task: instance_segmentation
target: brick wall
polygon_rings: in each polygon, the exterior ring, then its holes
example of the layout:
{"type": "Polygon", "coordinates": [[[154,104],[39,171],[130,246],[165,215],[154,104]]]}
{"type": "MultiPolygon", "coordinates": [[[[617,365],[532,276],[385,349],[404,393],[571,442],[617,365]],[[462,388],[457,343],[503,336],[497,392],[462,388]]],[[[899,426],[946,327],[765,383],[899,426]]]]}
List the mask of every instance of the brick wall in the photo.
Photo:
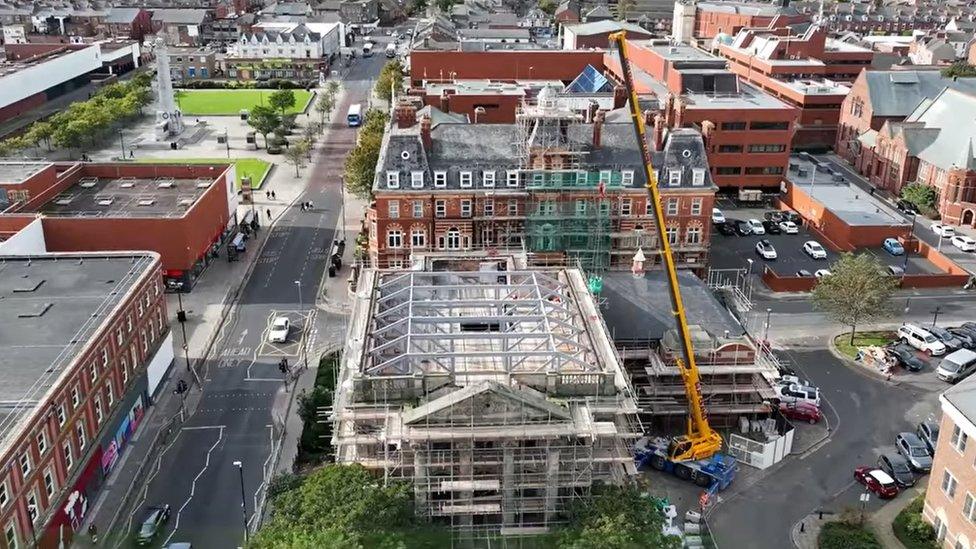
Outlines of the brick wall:
{"type": "Polygon", "coordinates": [[[483,79],[510,80],[525,79],[570,81],[576,78],[589,63],[600,72],[604,70],[603,51],[499,51],[477,52],[442,51],[417,51],[411,52],[411,61],[410,74],[412,85],[419,86],[422,81],[444,81],[452,79],[451,74],[457,79],[483,79]]]}

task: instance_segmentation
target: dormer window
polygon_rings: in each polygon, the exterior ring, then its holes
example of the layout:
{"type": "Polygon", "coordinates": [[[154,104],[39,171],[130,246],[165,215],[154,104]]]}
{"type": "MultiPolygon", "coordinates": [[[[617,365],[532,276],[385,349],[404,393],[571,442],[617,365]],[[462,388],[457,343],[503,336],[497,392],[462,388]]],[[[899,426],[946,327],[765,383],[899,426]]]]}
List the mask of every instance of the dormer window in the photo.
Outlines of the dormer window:
{"type": "Polygon", "coordinates": [[[621,183],[625,186],[629,186],[633,185],[634,179],[634,170],[624,170],[621,175],[621,183]]]}
{"type": "Polygon", "coordinates": [[[700,186],[704,185],[705,181],[705,170],[701,168],[694,168],[692,174],[693,175],[692,184],[695,186],[700,186]]]}
{"type": "Polygon", "coordinates": [[[495,187],[495,171],[482,171],[482,182],[484,187],[495,187]]]}
{"type": "Polygon", "coordinates": [[[421,171],[412,171],[411,174],[411,188],[422,188],[424,183],[424,173],[421,171]]]}
{"type": "Polygon", "coordinates": [[[387,187],[393,189],[399,188],[400,183],[399,182],[399,173],[394,171],[388,171],[387,174],[387,187]]]}
{"type": "Polygon", "coordinates": [[[519,174],[517,170],[507,170],[507,187],[517,187],[519,183],[519,174]]]}
{"type": "Polygon", "coordinates": [[[446,188],[446,171],[435,171],[433,176],[434,178],[434,188],[446,188]]]}
{"type": "Polygon", "coordinates": [[[681,182],[681,169],[672,169],[668,171],[668,182],[669,186],[679,186],[681,182]]]}
{"type": "Polygon", "coordinates": [[[605,185],[609,185],[611,180],[611,170],[601,170],[599,176],[599,183],[605,185]]]}
{"type": "Polygon", "coordinates": [[[468,171],[463,171],[459,173],[459,177],[460,187],[464,188],[468,188],[472,187],[472,172],[468,171]]]}

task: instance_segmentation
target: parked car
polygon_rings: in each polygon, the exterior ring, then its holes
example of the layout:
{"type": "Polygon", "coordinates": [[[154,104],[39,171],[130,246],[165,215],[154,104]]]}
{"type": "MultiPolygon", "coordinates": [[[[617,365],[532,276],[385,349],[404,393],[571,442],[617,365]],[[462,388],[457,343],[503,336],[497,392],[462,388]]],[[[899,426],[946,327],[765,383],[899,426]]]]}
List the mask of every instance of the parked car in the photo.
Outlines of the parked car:
{"type": "Polygon", "coordinates": [[[951,238],[952,245],[959,249],[963,251],[970,252],[976,251],[976,240],[964,235],[956,235],[951,238]]]}
{"type": "Polygon", "coordinates": [[[896,435],[895,445],[898,452],[908,461],[910,466],[914,471],[923,472],[927,472],[931,469],[932,463],[932,457],[927,448],[920,438],[916,434],[909,432],[903,432],[896,435]]]}
{"type": "Polygon", "coordinates": [[[727,236],[735,236],[736,232],[731,223],[727,222],[716,224],[716,230],[721,234],[727,236]]]}
{"type": "Polygon", "coordinates": [[[786,219],[784,212],[776,210],[771,211],[764,212],[764,219],[778,224],[780,222],[786,219]]]}
{"type": "Polygon", "coordinates": [[[749,225],[752,234],[761,235],[765,234],[765,229],[761,221],[754,218],[747,221],[749,225]]]}
{"type": "Polygon", "coordinates": [[[915,348],[934,356],[943,355],[946,351],[946,345],[933,335],[933,334],[918,325],[907,323],[899,327],[897,331],[897,337],[915,348]]]}
{"type": "Polygon", "coordinates": [[[827,259],[827,253],[825,249],[817,242],[811,240],[804,243],[802,249],[806,254],[815,259],[827,259]]]}
{"type": "Polygon", "coordinates": [[[906,459],[898,454],[886,453],[879,456],[877,464],[879,468],[893,478],[898,486],[905,488],[910,487],[915,485],[916,479],[906,459]]]}
{"type": "Polygon", "coordinates": [[[288,338],[290,330],[290,320],[284,316],[279,316],[274,318],[268,334],[268,340],[272,343],[285,343],[288,338]]]}
{"type": "Polygon", "coordinates": [[[869,466],[860,466],[855,469],[854,477],[860,483],[866,486],[867,490],[875,494],[882,499],[890,499],[896,497],[898,493],[898,487],[893,478],[883,471],[869,466]]]}
{"type": "Polygon", "coordinates": [[[807,380],[791,374],[783,375],[776,380],[776,385],[783,385],[783,386],[792,384],[809,387],[815,387],[812,383],[807,380]]]}
{"type": "Polygon", "coordinates": [[[832,275],[831,271],[827,269],[818,269],[818,270],[814,272],[814,276],[819,279],[827,277],[832,275]]]}
{"type": "Polygon", "coordinates": [[[956,235],[953,227],[951,226],[939,223],[933,223],[931,226],[931,230],[941,237],[946,238],[950,238],[956,235]]]}
{"type": "Polygon", "coordinates": [[[964,348],[972,349],[976,348],[976,334],[967,330],[964,328],[948,328],[947,331],[961,341],[964,348]]]}
{"type": "Polygon", "coordinates": [[[934,455],[940,430],[940,425],[936,422],[920,422],[916,429],[916,433],[926,446],[931,454],[934,455]]]}
{"type": "Polygon", "coordinates": [[[814,275],[809,270],[803,269],[799,269],[801,270],[796,271],[795,275],[799,277],[811,277],[814,275]]]}
{"type": "Polygon", "coordinates": [[[170,516],[170,506],[166,504],[159,506],[154,506],[146,508],[141,525],[136,537],[136,544],[141,545],[149,545],[160,532],[170,516]]]}
{"type": "Polygon", "coordinates": [[[912,214],[916,214],[920,213],[916,205],[909,201],[900,199],[896,201],[896,206],[898,210],[904,213],[912,214]]]}
{"type": "Polygon", "coordinates": [[[962,339],[953,334],[946,329],[938,326],[929,326],[926,329],[942,342],[946,347],[948,352],[954,351],[965,347],[965,344],[962,339]]]}
{"type": "Polygon", "coordinates": [[[769,240],[763,239],[758,242],[755,247],[756,252],[765,260],[774,260],[778,257],[775,249],[772,244],[769,240]]]}
{"type": "Polygon", "coordinates": [[[945,354],[946,350],[946,346],[928,331],[914,324],[904,324],[897,330],[897,335],[899,339],[907,343],[913,347],[926,353],[935,356],[945,354]]]}
{"type": "Polygon", "coordinates": [[[958,382],[973,373],[976,368],[976,352],[968,349],[960,349],[949,354],[940,362],[936,372],[938,379],[952,383],[958,382]]]}
{"type": "Polygon", "coordinates": [[[783,233],[790,234],[798,234],[799,229],[796,223],[792,221],[787,220],[779,223],[779,226],[783,233]]]}
{"type": "Polygon", "coordinates": [[[791,403],[802,402],[810,403],[819,407],[820,403],[820,393],[818,388],[801,386],[794,384],[784,386],[779,386],[775,388],[777,395],[781,402],[791,403]]]}
{"type": "Polygon", "coordinates": [[[781,230],[777,222],[766,220],[768,221],[763,221],[763,226],[766,232],[766,234],[775,235],[781,234],[781,230]]]}
{"type": "Polygon", "coordinates": [[[794,402],[790,403],[782,402],[779,405],[779,410],[783,416],[791,420],[807,422],[811,424],[815,424],[819,422],[822,416],[820,408],[812,404],[804,402],[794,402]]]}
{"type": "Polygon", "coordinates": [[[901,243],[895,238],[886,238],[883,242],[882,246],[884,250],[891,254],[897,256],[905,254],[905,250],[901,243]]]}
{"type": "Polygon", "coordinates": [[[740,221],[735,221],[735,229],[738,235],[745,236],[752,234],[752,229],[750,224],[746,221],[740,221]]]}
{"type": "Polygon", "coordinates": [[[721,210],[717,208],[712,208],[712,222],[715,224],[724,224],[726,221],[724,214],[721,210]]]}
{"type": "Polygon", "coordinates": [[[885,272],[890,275],[898,277],[905,275],[905,270],[901,267],[892,265],[886,266],[885,272]]]}
{"type": "Polygon", "coordinates": [[[907,370],[915,372],[920,371],[925,368],[926,362],[916,355],[915,349],[909,345],[904,343],[899,343],[887,348],[888,352],[907,370]]]}

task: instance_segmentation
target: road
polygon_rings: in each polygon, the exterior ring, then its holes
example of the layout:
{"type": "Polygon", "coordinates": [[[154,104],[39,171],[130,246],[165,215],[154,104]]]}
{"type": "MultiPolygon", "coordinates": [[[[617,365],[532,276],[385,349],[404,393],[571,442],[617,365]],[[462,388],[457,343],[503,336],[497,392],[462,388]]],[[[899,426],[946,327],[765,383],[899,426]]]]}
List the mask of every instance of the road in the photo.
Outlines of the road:
{"type": "Polygon", "coordinates": [[[343,97],[336,109],[338,115],[326,142],[310,166],[314,173],[301,201],[313,201],[314,209],[307,213],[297,206],[289,209],[276,224],[204,369],[202,401],[171,444],[164,449],[160,469],[147,480],[146,497],[123,515],[128,526],[137,521],[146,505],[170,504],[173,514],[157,543],[190,542],[196,547],[229,548],[242,546],[241,482],[235,460],[243,463],[243,488],[247,502],[248,521],[252,518],[256,500],[272,457],[272,407],[283,386],[277,364],[285,356],[292,366],[298,366],[302,345],[324,340],[341,341],[338,319],[315,318],[314,298],[324,272],[338,216],[340,174],[346,155],[355,143],[357,129],[345,128],[344,115],[350,104],[364,101],[385,60],[381,55],[355,61],[343,79],[343,97]],[[293,324],[288,344],[267,344],[266,330],[273,316],[287,315],[293,324]]]}
{"type": "MultiPolygon", "coordinates": [[[[840,363],[828,351],[812,348],[824,342],[811,340],[808,344],[809,349],[789,352],[785,355],[803,375],[819,386],[826,404],[822,407],[832,430],[830,441],[806,455],[790,458],[760,475],[761,480],[749,486],[733,486],[730,492],[723,493],[721,502],[711,514],[709,523],[720,547],[740,547],[780,549],[793,546],[790,537],[791,526],[818,509],[839,512],[848,507],[857,508],[859,495],[864,491],[853,479],[853,469],[859,465],[874,464],[882,451],[891,451],[895,435],[903,430],[912,430],[919,421],[939,416],[936,392],[926,392],[915,387],[890,385],[861,374],[840,363]]],[[[868,505],[869,511],[881,505],[875,498],[868,505]]]]}

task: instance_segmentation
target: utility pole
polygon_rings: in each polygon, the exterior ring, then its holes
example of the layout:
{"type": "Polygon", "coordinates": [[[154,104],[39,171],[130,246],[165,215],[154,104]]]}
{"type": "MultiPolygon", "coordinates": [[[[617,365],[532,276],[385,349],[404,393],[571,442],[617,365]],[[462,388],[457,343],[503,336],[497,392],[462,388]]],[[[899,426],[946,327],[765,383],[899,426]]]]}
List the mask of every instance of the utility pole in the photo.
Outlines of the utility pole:
{"type": "Polygon", "coordinates": [[[122,155],[121,158],[123,160],[125,159],[126,155],[124,140],[124,136],[122,130],[120,129],[119,128],[118,133],[120,140],[120,146],[122,155]]]}
{"type": "Polygon", "coordinates": [[[234,461],[233,465],[237,467],[239,471],[241,494],[242,517],[244,530],[244,544],[246,545],[248,541],[248,529],[247,520],[246,499],[244,483],[243,466],[242,461],[234,461]]]}
{"type": "Polygon", "coordinates": [[[294,281],[298,289],[299,305],[299,309],[304,316],[303,325],[302,348],[303,369],[307,369],[307,343],[311,328],[310,324],[311,316],[310,311],[306,316],[302,297],[301,282],[299,279],[294,281]]]}
{"type": "Polygon", "coordinates": [[[936,306],[935,310],[933,311],[934,315],[932,323],[932,326],[936,326],[937,320],[939,315],[941,311],[941,306],[936,306]]]}
{"type": "Polygon", "coordinates": [[[177,291],[179,309],[177,313],[177,319],[180,324],[183,340],[182,348],[183,348],[185,363],[187,371],[191,371],[190,362],[188,356],[188,344],[185,326],[187,320],[187,316],[182,303],[182,291],[177,291]]]}

